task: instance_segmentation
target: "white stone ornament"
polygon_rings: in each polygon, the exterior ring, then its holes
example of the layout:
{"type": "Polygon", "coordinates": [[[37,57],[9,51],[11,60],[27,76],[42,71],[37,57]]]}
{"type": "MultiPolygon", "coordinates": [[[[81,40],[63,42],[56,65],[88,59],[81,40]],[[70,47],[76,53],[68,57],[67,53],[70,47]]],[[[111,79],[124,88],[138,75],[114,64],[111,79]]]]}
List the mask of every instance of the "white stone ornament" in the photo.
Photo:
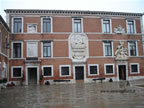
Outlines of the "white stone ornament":
{"type": "Polygon", "coordinates": [[[28,33],[36,33],[36,24],[29,24],[28,27],[28,33]]]}
{"type": "Polygon", "coordinates": [[[119,60],[124,60],[128,59],[127,56],[127,48],[124,47],[124,42],[121,41],[117,47],[117,49],[115,53],[116,58],[114,59],[119,60]]]}
{"type": "Polygon", "coordinates": [[[124,27],[123,29],[121,25],[118,25],[117,28],[114,28],[114,32],[118,34],[122,34],[125,33],[124,27]]]}
{"type": "Polygon", "coordinates": [[[88,39],[86,35],[84,34],[78,34],[74,33],[70,35],[69,40],[69,51],[70,59],[71,57],[73,61],[78,62],[86,61],[86,59],[88,55],[88,50],[87,52],[88,48],[88,39]]]}

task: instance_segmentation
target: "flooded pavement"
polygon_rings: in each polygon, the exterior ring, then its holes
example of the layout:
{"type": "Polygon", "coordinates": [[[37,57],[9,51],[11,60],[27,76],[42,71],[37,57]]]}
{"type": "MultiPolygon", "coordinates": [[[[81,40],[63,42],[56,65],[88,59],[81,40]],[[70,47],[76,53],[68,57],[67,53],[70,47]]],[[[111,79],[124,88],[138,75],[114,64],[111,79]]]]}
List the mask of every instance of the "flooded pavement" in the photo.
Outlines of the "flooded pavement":
{"type": "Polygon", "coordinates": [[[10,87],[6,89],[1,90],[0,93],[0,108],[144,108],[144,87],[140,87],[135,85],[144,83],[144,79],[140,81],[136,81],[130,82],[131,86],[127,86],[127,82],[115,82],[109,83],[111,82],[101,83],[89,83],[85,84],[83,83],[71,84],[55,85],[35,86],[37,85],[25,86],[20,86],[10,87]]]}

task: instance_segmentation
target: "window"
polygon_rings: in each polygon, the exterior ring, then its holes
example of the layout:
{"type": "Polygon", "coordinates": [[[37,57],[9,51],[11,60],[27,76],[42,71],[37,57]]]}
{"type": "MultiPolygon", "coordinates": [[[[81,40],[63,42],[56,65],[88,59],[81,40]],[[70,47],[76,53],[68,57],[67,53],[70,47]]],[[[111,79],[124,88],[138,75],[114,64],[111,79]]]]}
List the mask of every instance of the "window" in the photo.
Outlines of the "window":
{"type": "Polygon", "coordinates": [[[53,75],[53,66],[43,66],[43,76],[46,77],[52,77],[53,75]]]}
{"type": "Polygon", "coordinates": [[[127,20],[127,33],[132,34],[136,33],[135,32],[135,24],[134,20],[127,20]]]}
{"type": "Polygon", "coordinates": [[[12,42],[12,51],[13,49],[12,53],[12,57],[15,58],[22,58],[22,42],[12,42]]]}
{"type": "Polygon", "coordinates": [[[99,71],[98,64],[89,64],[88,66],[88,70],[89,74],[88,72],[89,76],[98,75],[99,73],[99,71]]]}
{"type": "Polygon", "coordinates": [[[104,44],[104,56],[113,56],[113,52],[112,43],[111,41],[105,41],[104,44]]]}
{"type": "Polygon", "coordinates": [[[61,65],[60,68],[60,76],[71,76],[70,67],[69,65],[61,65]]]}
{"type": "Polygon", "coordinates": [[[129,56],[137,56],[138,54],[137,55],[138,50],[137,52],[137,47],[136,42],[129,42],[129,56]]]}
{"type": "Polygon", "coordinates": [[[131,63],[130,66],[131,74],[135,74],[139,73],[139,64],[137,63],[131,63]]]}
{"type": "Polygon", "coordinates": [[[28,24],[27,27],[27,32],[30,33],[36,33],[37,31],[37,25],[35,24],[28,24]]]}
{"type": "Polygon", "coordinates": [[[114,64],[105,64],[105,68],[104,66],[105,70],[105,74],[108,75],[113,75],[114,73],[114,64]]]}
{"type": "Polygon", "coordinates": [[[51,32],[51,18],[42,18],[42,31],[45,32],[51,32]]]}
{"type": "Polygon", "coordinates": [[[104,20],[102,22],[104,23],[102,25],[103,33],[111,33],[111,20],[107,19],[107,20],[102,19],[104,20]]]}
{"type": "Polygon", "coordinates": [[[38,55],[38,51],[37,47],[37,45],[38,47],[37,42],[27,42],[27,57],[37,57],[38,55]]]}
{"type": "Polygon", "coordinates": [[[82,31],[82,21],[81,20],[83,19],[79,18],[75,18],[73,21],[73,29],[75,33],[81,33],[82,31]]]}
{"type": "Polygon", "coordinates": [[[51,42],[43,42],[43,57],[51,57],[52,55],[51,46],[51,42]]]}
{"type": "Polygon", "coordinates": [[[22,27],[22,18],[13,18],[13,29],[12,29],[14,33],[19,33],[23,32],[22,27]]]}
{"type": "Polygon", "coordinates": [[[23,67],[19,66],[16,66],[12,67],[12,78],[21,78],[22,77],[22,73],[23,67]]]}

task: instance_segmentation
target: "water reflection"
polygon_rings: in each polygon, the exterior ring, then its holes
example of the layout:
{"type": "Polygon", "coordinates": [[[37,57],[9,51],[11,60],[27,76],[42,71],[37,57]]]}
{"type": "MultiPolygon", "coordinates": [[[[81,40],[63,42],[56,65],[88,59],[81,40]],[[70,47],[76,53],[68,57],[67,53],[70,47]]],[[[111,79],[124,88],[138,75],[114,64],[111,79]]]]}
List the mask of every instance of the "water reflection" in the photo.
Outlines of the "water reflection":
{"type": "Polygon", "coordinates": [[[31,86],[15,86],[15,87],[0,91],[0,108],[140,108],[138,107],[143,108],[144,106],[143,99],[144,101],[144,89],[131,86],[127,86],[126,82],[114,82],[110,83],[109,82],[105,83],[91,83],[85,84],[81,83],[73,84],[67,85],[69,84],[61,85],[37,86],[33,85],[31,86]]]}

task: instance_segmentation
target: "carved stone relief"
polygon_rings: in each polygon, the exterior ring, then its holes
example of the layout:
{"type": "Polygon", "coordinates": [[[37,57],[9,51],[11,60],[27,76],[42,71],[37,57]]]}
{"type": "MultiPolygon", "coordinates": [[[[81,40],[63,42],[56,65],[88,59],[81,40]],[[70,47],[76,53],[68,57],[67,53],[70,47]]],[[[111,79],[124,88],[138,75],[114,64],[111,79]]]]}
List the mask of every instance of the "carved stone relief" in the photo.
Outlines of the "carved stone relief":
{"type": "Polygon", "coordinates": [[[88,48],[88,39],[86,35],[84,34],[76,34],[74,33],[70,35],[69,40],[69,54],[73,61],[82,62],[80,61],[85,61],[88,55],[88,50],[87,52],[88,48]]]}
{"type": "Polygon", "coordinates": [[[36,33],[37,31],[36,30],[36,26],[38,25],[34,24],[28,24],[28,33],[36,33]]]}
{"type": "Polygon", "coordinates": [[[119,60],[124,60],[128,59],[127,56],[127,48],[124,47],[124,42],[121,41],[117,47],[117,49],[115,53],[116,58],[114,59],[119,60]]]}
{"type": "Polygon", "coordinates": [[[122,34],[125,33],[124,27],[123,29],[121,25],[118,25],[117,28],[114,28],[114,32],[118,34],[122,34]]]}

